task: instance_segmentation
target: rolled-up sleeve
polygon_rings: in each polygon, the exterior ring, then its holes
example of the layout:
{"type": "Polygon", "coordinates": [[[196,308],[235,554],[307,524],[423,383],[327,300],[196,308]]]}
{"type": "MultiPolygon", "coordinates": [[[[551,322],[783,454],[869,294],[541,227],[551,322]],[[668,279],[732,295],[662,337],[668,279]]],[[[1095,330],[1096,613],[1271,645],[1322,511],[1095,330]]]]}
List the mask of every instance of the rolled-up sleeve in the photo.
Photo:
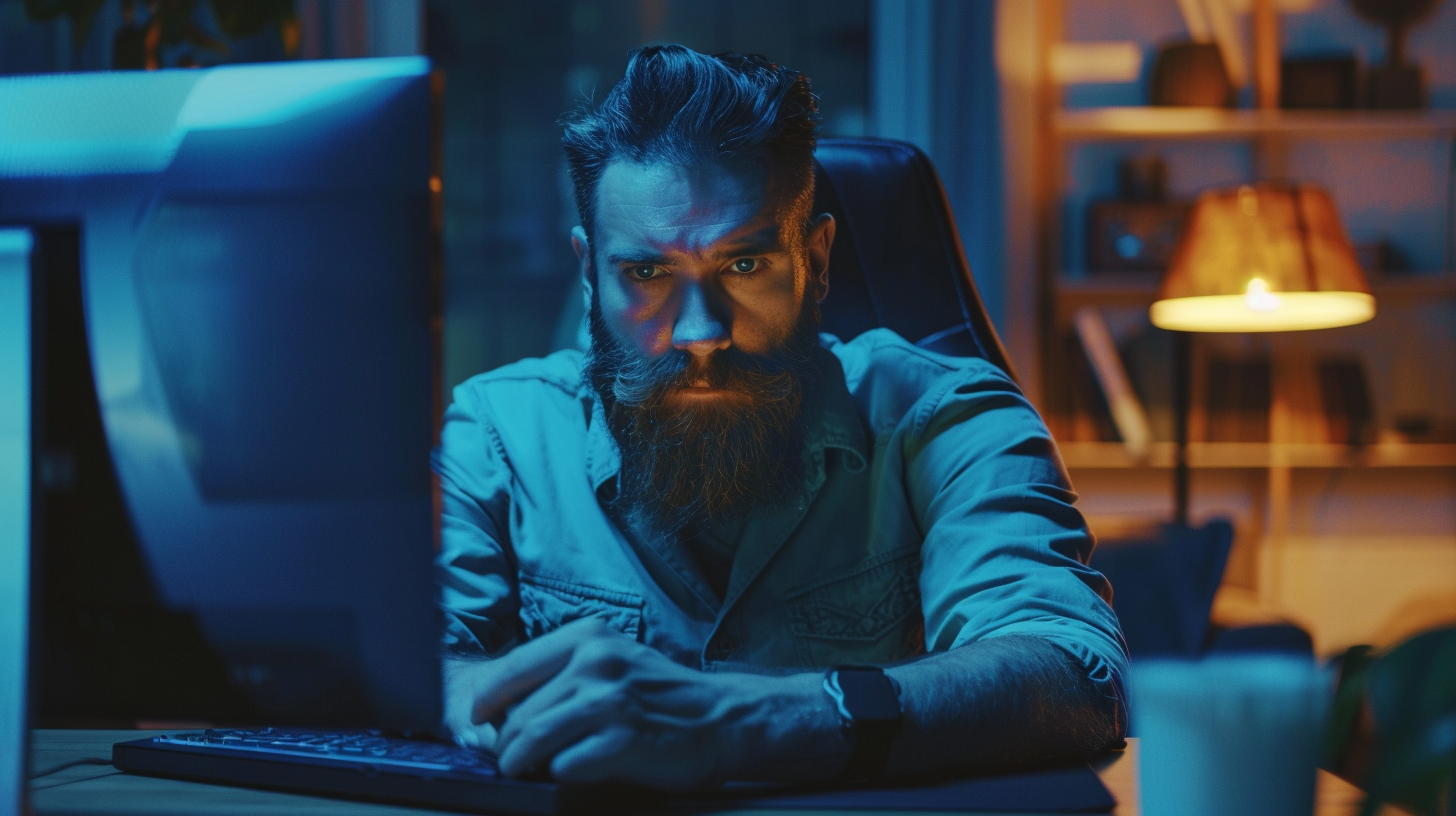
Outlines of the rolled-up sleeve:
{"type": "Polygon", "coordinates": [[[445,414],[439,446],[433,452],[432,463],[441,483],[441,551],[436,562],[441,605],[446,615],[445,647],[453,652],[498,654],[512,647],[517,641],[518,600],[509,550],[512,473],[503,445],[490,416],[486,399],[471,381],[454,389],[454,401],[445,414]]]}
{"type": "Polygon", "coordinates": [[[1073,507],[1075,496],[1046,426],[1013,382],[984,365],[949,374],[917,407],[910,432],[903,437],[906,483],[912,508],[924,534],[920,582],[928,650],[941,651],[988,638],[1017,634],[1041,637],[1070,653],[1102,695],[1115,699],[1120,718],[1126,710],[1123,681],[1127,666],[1126,648],[1111,603],[1109,582],[1087,565],[1094,543],[1080,512],[1073,507]]]}

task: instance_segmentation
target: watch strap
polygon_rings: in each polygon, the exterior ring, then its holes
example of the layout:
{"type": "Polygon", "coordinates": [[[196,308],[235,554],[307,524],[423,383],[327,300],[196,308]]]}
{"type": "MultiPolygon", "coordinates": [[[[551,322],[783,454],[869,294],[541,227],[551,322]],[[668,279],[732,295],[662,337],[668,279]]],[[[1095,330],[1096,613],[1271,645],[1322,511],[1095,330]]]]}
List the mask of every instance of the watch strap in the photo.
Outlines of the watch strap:
{"type": "Polygon", "coordinates": [[[847,780],[874,778],[883,772],[894,737],[901,727],[902,717],[897,688],[893,680],[880,667],[860,666],[842,666],[831,670],[826,677],[825,687],[838,706],[844,730],[851,743],[851,757],[842,775],[847,780]]]}

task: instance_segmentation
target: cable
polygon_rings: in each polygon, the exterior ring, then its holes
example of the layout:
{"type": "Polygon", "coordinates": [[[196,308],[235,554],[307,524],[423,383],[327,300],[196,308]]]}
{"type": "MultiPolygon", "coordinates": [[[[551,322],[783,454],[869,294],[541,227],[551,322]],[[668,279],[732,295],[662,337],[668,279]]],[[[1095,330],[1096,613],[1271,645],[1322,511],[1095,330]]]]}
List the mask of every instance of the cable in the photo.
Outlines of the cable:
{"type": "Polygon", "coordinates": [[[88,757],[67,762],[51,767],[47,769],[30,775],[27,779],[34,780],[48,776],[70,768],[87,765],[109,766],[113,764],[109,758],[100,758],[88,757]]]}
{"type": "Polygon", "coordinates": [[[67,779],[47,784],[39,784],[32,782],[28,785],[28,790],[32,792],[42,790],[77,784],[114,775],[119,775],[124,772],[117,770],[113,771],[89,776],[71,779],[67,779]]]}

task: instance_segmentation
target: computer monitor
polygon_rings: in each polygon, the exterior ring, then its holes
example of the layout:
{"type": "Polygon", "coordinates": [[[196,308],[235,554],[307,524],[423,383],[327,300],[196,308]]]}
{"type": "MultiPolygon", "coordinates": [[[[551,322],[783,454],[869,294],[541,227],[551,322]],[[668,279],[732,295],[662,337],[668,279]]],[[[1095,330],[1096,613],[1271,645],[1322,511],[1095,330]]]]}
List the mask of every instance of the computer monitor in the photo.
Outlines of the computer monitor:
{"type": "Polygon", "coordinates": [[[428,457],[434,434],[434,287],[431,262],[431,96],[428,64],[422,57],[220,67],[209,70],[10,77],[0,86],[0,225],[26,229],[36,240],[35,336],[37,519],[35,693],[40,721],[90,723],[143,719],[428,728],[439,723],[439,622],[431,564],[435,545],[428,457]]]}
{"type": "Polygon", "coordinates": [[[28,612],[29,558],[31,529],[30,452],[30,260],[31,238],[29,230],[0,228],[0,811],[22,813],[26,761],[28,612]]]}

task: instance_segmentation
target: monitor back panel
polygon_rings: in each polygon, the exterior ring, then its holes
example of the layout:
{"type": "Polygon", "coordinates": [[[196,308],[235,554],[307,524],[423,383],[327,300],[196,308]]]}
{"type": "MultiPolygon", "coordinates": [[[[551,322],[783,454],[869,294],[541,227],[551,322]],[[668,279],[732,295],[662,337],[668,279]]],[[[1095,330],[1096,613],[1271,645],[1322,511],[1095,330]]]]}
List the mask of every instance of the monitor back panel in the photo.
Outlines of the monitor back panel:
{"type": "Polygon", "coordinates": [[[18,114],[0,123],[0,222],[74,225],[79,245],[79,308],[106,452],[161,622],[205,640],[262,722],[421,728],[438,722],[438,614],[434,607],[429,456],[432,434],[432,287],[429,259],[430,92],[427,62],[407,58],[225,67],[213,70],[7,78],[0,82],[0,107],[18,114]]]}
{"type": "Polygon", "coordinates": [[[28,620],[31,530],[30,379],[30,232],[24,229],[0,227],[0,813],[23,813],[26,746],[28,620]]]}

